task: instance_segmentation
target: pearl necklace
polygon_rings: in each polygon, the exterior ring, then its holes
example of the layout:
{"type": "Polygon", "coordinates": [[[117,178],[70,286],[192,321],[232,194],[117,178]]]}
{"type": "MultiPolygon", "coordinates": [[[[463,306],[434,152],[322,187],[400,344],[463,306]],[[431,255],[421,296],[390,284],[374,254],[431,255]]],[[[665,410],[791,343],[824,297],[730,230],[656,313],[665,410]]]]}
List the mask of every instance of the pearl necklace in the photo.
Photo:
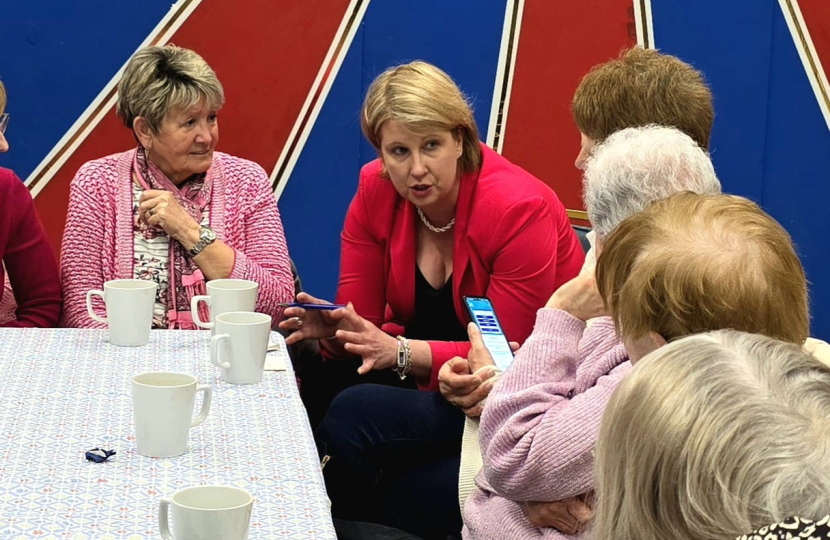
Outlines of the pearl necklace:
{"type": "Polygon", "coordinates": [[[450,230],[454,225],[456,221],[455,217],[445,226],[440,228],[436,227],[430,223],[420,207],[417,208],[418,213],[422,221],[430,231],[437,233],[443,233],[450,230]]]}

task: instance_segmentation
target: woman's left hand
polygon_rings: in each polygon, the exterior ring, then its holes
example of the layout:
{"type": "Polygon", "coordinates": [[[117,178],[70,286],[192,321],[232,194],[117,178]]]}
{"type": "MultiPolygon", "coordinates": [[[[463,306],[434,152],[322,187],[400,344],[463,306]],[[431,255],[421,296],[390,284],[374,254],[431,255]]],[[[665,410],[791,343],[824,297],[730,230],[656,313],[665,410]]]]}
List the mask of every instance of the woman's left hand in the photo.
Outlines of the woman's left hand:
{"type": "Polygon", "coordinates": [[[394,367],[396,363],[398,343],[396,338],[386,333],[369,321],[358,315],[351,305],[346,308],[343,320],[352,326],[352,331],[342,330],[337,330],[335,337],[344,343],[344,349],[348,352],[362,357],[363,362],[357,372],[362,375],[372,370],[380,370],[394,367]]]}
{"type": "Polygon", "coordinates": [[[145,190],[142,194],[139,201],[140,217],[148,225],[162,229],[172,238],[182,244],[185,249],[190,249],[199,242],[200,232],[200,226],[184,209],[170,191],[160,190],[145,190]]]}
{"type": "Polygon", "coordinates": [[[566,535],[575,535],[584,531],[592,516],[593,498],[593,492],[555,502],[526,502],[525,507],[529,521],[534,525],[541,528],[550,527],[554,528],[566,535]]]}
{"type": "Polygon", "coordinates": [[[561,286],[551,297],[545,307],[549,309],[558,309],[564,311],[581,320],[586,321],[592,318],[603,316],[608,314],[603,300],[598,291],[594,272],[589,272],[576,277],[561,286]]]}

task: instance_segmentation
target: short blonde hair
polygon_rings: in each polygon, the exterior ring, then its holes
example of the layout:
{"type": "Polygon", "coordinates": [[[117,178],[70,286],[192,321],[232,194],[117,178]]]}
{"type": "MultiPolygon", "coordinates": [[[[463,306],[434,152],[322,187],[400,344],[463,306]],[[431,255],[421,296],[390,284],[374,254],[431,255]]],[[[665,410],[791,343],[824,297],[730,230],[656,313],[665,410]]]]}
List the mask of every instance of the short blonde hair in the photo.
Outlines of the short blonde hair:
{"type": "Polygon", "coordinates": [[[665,540],[729,539],[791,516],[819,519],[827,514],[830,503],[830,370],[796,345],[762,336],[729,331],[687,337],[648,354],[619,385],[604,412],[596,450],[597,505],[591,538],[623,540],[665,540]]]}
{"type": "Polygon", "coordinates": [[[379,153],[381,148],[380,131],[383,124],[390,119],[397,120],[414,132],[421,133],[434,129],[446,130],[461,138],[463,150],[459,163],[459,173],[474,173],[479,170],[482,160],[478,131],[470,104],[450,76],[434,65],[421,61],[414,61],[409,63],[389,68],[377,77],[368,88],[361,115],[361,128],[366,137],[379,153]]]}
{"type": "Polygon", "coordinates": [[[138,51],[128,62],[118,88],[117,114],[128,128],[132,129],[135,118],[140,116],[145,119],[153,132],[158,134],[161,125],[170,110],[178,108],[189,108],[205,99],[208,108],[219,110],[223,105],[225,100],[223,87],[209,65],[194,51],[172,45],[147,47],[138,51]]]}
{"type": "Polygon", "coordinates": [[[652,331],[669,340],[696,333],[728,328],[766,335],[801,345],[809,335],[809,315],[805,274],[789,235],[777,222],[754,203],[741,197],[724,195],[700,195],[686,192],[671,196],[624,220],[605,240],[597,265],[597,285],[623,339],[637,339],[652,331]]]}
{"type": "Polygon", "coordinates": [[[5,87],[2,81],[0,79],[0,114],[3,113],[7,104],[7,96],[5,87]]]}
{"type": "Polygon", "coordinates": [[[687,134],[704,149],[708,149],[714,117],[712,94],[701,73],[690,65],[673,56],[656,51],[635,47],[621,53],[618,58],[593,67],[580,83],[574,95],[571,108],[574,119],[581,132],[595,141],[601,141],[619,129],[654,124],[672,126],[687,134]]]}

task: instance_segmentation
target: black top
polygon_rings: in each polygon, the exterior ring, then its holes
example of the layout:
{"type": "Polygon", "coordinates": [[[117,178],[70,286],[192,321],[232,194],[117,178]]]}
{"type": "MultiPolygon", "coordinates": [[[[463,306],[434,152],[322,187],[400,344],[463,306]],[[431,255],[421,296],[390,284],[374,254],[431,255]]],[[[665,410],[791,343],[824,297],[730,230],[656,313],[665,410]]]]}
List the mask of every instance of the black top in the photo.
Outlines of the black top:
{"type": "Polygon", "coordinates": [[[452,274],[448,278],[446,283],[439,289],[433,288],[423,275],[416,263],[415,296],[415,302],[414,317],[406,327],[406,337],[410,339],[437,341],[450,341],[463,342],[469,340],[466,329],[458,319],[455,312],[452,282],[452,274]]]}

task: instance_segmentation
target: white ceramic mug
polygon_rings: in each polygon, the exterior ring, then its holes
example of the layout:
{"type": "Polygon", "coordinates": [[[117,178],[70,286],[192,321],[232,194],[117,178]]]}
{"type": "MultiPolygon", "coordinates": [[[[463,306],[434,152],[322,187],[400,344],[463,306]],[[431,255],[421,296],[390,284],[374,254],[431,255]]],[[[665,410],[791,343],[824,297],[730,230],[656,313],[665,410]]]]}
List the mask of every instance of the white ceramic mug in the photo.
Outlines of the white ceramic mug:
{"type": "Polygon", "coordinates": [[[179,490],[169,498],[161,498],[159,505],[159,528],[163,539],[168,540],[246,540],[252,511],[253,497],[245,490],[228,486],[196,486],[179,490]],[[169,516],[171,506],[175,535],[172,534],[169,525],[169,516]]]}
{"type": "Polygon", "coordinates": [[[157,283],[149,281],[134,279],[119,279],[105,282],[103,290],[91,290],[86,293],[86,304],[89,316],[96,321],[108,324],[110,344],[121,346],[141,346],[147,344],[152,323],[153,311],[156,297],[157,283]],[[94,312],[92,306],[92,296],[100,296],[105,304],[107,316],[102,318],[94,312]]]}
{"type": "Polygon", "coordinates": [[[195,295],[191,301],[191,313],[194,323],[203,328],[208,328],[212,330],[212,335],[216,334],[215,325],[216,317],[223,313],[238,311],[246,311],[251,312],[255,310],[258,293],[258,284],[253,281],[238,279],[217,279],[208,282],[206,286],[208,295],[195,295]],[[210,321],[202,321],[197,310],[201,301],[209,305],[210,321]]]}
{"type": "Polygon", "coordinates": [[[271,326],[271,317],[267,314],[248,312],[229,312],[216,316],[216,335],[211,338],[211,360],[214,365],[222,369],[222,379],[227,382],[237,384],[248,384],[261,382],[271,326]]]}
{"type": "Polygon", "coordinates": [[[212,391],[209,385],[199,385],[196,377],[184,373],[150,372],[136,375],[132,378],[133,407],[138,453],[148,457],[173,457],[183,454],[186,450],[190,429],[203,422],[209,414],[212,397],[212,391]],[[198,415],[193,419],[193,413],[195,393],[203,392],[202,405],[198,415]]]}

